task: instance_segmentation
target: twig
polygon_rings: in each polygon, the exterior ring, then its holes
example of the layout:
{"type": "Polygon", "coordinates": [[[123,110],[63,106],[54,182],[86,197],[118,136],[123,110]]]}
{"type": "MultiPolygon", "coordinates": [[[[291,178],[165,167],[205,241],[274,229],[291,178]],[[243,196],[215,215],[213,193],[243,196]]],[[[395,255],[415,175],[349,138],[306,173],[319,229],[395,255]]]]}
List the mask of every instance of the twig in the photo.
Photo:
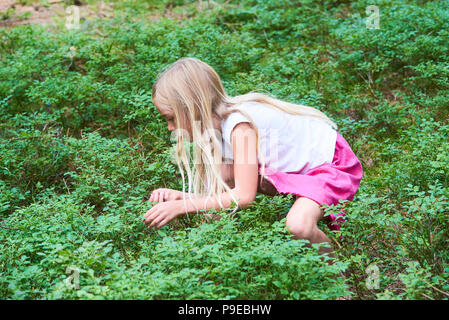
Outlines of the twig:
{"type": "Polygon", "coordinates": [[[269,41],[267,37],[267,35],[265,31],[265,29],[263,29],[266,41],[268,46],[269,46],[269,41]]]}
{"type": "Polygon", "coordinates": [[[434,300],[434,299],[423,293],[421,293],[422,295],[430,300],[434,300]]]}
{"type": "Polygon", "coordinates": [[[93,31],[95,32],[93,33],[95,33],[103,37],[106,37],[106,35],[101,32],[97,29],[93,31]]]}
{"type": "Polygon", "coordinates": [[[334,242],[335,243],[338,245],[339,249],[343,248],[342,247],[339,242],[335,239],[332,238],[332,239],[334,242]]]}
{"type": "MultiPolygon", "coordinates": [[[[371,94],[377,99],[378,99],[378,97],[374,92],[371,86],[371,84],[369,80],[371,77],[368,73],[368,79],[365,79],[362,74],[358,71],[357,70],[358,75],[368,84],[368,88],[369,88],[371,94]]],[[[371,81],[372,83],[372,80],[371,81]]]]}
{"type": "Polygon", "coordinates": [[[67,190],[70,195],[70,191],[66,183],[65,178],[63,178],[64,183],[67,190]]]}
{"type": "Polygon", "coordinates": [[[60,135],[38,135],[34,136],[18,137],[13,137],[8,139],[9,141],[22,140],[36,138],[47,137],[45,138],[52,137],[57,137],[60,135]]]}
{"type": "Polygon", "coordinates": [[[431,284],[426,281],[425,281],[430,287],[439,292],[449,297],[449,293],[448,293],[437,288],[431,284]]]}
{"type": "Polygon", "coordinates": [[[230,2],[230,0],[228,0],[223,4],[216,3],[216,2],[212,0],[208,0],[208,4],[209,2],[212,3],[215,7],[218,6],[221,8],[222,8],[230,2]]]}

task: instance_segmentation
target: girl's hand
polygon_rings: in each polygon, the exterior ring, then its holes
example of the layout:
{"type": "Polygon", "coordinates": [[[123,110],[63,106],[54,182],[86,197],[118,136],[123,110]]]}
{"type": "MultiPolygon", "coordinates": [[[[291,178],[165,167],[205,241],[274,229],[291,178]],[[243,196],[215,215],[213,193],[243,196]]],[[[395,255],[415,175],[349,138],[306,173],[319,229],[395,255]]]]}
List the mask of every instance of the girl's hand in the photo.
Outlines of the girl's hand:
{"type": "Polygon", "coordinates": [[[149,210],[144,214],[143,222],[151,227],[155,226],[156,230],[164,226],[170,221],[183,213],[184,213],[183,209],[183,201],[179,200],[174,201],[162,202],[155,205],[149,210]]]}
{"type": "Polygon", "coordinates": [[[182,192],[180,191],[175,190],[166,188],[160,188],[155,190],[154,190],[151,195],[149,201],[156,202],[162,202],[182,199],[182,192]]]}

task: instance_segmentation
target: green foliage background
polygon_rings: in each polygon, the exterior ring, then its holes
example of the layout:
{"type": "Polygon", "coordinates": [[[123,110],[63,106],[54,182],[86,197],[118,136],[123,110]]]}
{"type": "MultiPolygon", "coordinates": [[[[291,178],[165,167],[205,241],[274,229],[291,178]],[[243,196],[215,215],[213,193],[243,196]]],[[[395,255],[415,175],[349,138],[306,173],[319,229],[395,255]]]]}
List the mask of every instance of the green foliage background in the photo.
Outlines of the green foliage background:
{"type": "MultiPolygon", "coordinates": [[[[107,19],[81,20],[80,30],[66,30],[63,19],[51,28],[33,24],[0,29],[0,298],[5,299],[333,299],[347,295],[354,299],[448,299],[449,295],[449,121],[449,3],[445,1],[340,1],[336,0],[306,1],[280,0],[204,1],[202,11],[197,1],[169,0],[147,1],[113,1],[113,15],[107,19]],[[151,103],[151,88],[159,69],[186,55],[202,59],[218,71],[230,96],[261,89],[281,99],[317,107],[331,117],[364,166],[364,178],[353,202],[342,203],[349,216],[340,233],[330,233],[338,258],[332,265],[317,255],[317,248],[307,248],[302,241],[292,241],[282,224],[294,198],[290,196],[257,196],[256,202],[233,219],[220,212],[222,220],[206,224],[200,216],[184,217],[157,232],[147,232],[140,219],[151,206],[147,200],[152,189],[163,187],[182,189],[180,176],[169,155],[170,137],[163,119],[151,103]],[[365,26],[367,5],[377,5],[380,10],[380,29],[369,29],[365,26]],[[79,289],[72,288],[64,282],[75,267],[79,272],[79,289]],[[380,281],[373,286],[369,268],[376,264],[380,281]]],[[[340,209],[334,205],[327,212],[340,209]]]]}

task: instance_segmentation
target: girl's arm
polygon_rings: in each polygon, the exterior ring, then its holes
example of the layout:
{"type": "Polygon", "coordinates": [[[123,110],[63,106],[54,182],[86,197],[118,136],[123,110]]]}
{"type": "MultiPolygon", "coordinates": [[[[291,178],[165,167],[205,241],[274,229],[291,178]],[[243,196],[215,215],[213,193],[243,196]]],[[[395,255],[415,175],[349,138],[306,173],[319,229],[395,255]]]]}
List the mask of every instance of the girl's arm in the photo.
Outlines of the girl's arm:
{"type": "MultiPolygon", "coordinates": [[[[256,147],[256,133],[249,123],[244,122],[236,125],[231,133],[231,137],[234,159],[234,182],[235,186],[231,190],[234,196],[239,202],[239,208],[246,208],[255,200],[257,192],[258,172],[258,167],[256,147]]],[[[199,197],[195,199],[186,201],[186,209],[183,204],[184,212],[196,212],[195,204],[199,210],[215,209],[218,210],[221,208],[216,198],[199,197]]],[[[228,191],[221,195],[221,202],[225,208],[229,208],[231,205],[232,198],[228,191]]]]}
{"type": "MultiPolygon", "coordinates": [[[[234,188],[235,187],[233,175],[232,169],[233,171],[233,164],[230,164],[222,163],[221,168],[221,173],[223,180],[227,183],[230,188],[234,188]]],[[[185,195],[186,199],[189,199],[189,193],[187,192],[177,191],[177,195],[176,200],[182,200],[183,198],[183,192],[185,195]]],[[[201,196],[196,196],[192,193],[190,193],[191,197],[194,198],[203,197],[201,196]]]]}
{"type": "MultiPolygon", "coordinates": [[[[247,208],[255,199],[257,191],[258,173],[258,166],[256,148],[256,131],[247,123],[239,123],[232,131],[231,136],[234,158],[234,178],[235,186],[231,191],[235,198],[237,198],[239,208],[247,208]]],[[[178,216],[187,212],[195,212],[199,210],[215,209],[220,211],[221,207],[216,198],[199,197],[191,200],[190,199],[182,200],[177,200],[159,203],[146,212],[142,221],[151,227],[154,226],[158,228],[162,227],[170,221],[178,216]]],[[[224,208],[230,208],[232,199],[229,191],[221,194],[221,201],[224,208]]]]}
{"type": "MultiPolygon", "coordinates": [[[[187,200],[189,197],[189,193],[177,190],[166,188],[160,188],[152,191],[149,201],[162,202],[167,201],[178,200],[182,200],[184,194],[187,200]]],[[[221,167],[221,174],[223,179],[231,188],[235,188],[233,173],[233,164],[227,164],[223,163],[221,167]]],[[[190,192],[190,196],[193,198],[198,198],[203,196],[197,196],[190,192]]]]}

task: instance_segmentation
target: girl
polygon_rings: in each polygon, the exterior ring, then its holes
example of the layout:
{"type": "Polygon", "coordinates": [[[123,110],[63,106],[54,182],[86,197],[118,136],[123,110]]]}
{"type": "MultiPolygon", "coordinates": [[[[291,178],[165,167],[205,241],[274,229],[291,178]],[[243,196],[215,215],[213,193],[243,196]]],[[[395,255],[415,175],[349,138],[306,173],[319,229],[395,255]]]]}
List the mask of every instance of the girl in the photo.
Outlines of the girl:
{"type": "MultiPolygon", "coordinates": [[[[176,132],[176,159],[183,181],[183,192],[166,188],[153,190],[150,201],[159,202],[146,212],[143,221],[151,227],[160,228],[179,215],[210,209],[230,208],[235,203],[234,212],[239,208],[245,208],[253,202],[258,192],[270,195],[293,194],[297,198],[287,214],[286,225],[295,239],[306,239],[313,243],[331,242],[329,238],[317,226],[318,221],[324,217],[323,205],[337,204],[340,199],[352,201],[362,178],[362,166],[346,141],[336,130],[337,126],[322,112],[314,108],[282,101],[261,93],[254,92],[234,97],[228,96],[217,73],[207,64],[195,58],[182,58],[174,63],[159,75],[153,87],[152,96],[153,102],[160,114],[166,118],[169,130],[176,132]],[[193,142],[194,162],[191,167],[190,147],[185,147],[184,141],[193,142]],[[185,192],[185,171],[188,179],[188,193],[185,192]]],[[[332,215],[325,218],[330,229],[338,229],[342,217],[332,215]]]]}

